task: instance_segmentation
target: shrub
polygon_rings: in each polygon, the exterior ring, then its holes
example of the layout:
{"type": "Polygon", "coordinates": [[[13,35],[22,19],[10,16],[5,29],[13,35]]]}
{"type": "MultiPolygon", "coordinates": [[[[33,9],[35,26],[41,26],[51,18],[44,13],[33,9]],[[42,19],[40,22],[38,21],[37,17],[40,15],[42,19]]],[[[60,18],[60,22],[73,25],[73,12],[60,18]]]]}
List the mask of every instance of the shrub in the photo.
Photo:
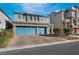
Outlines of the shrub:
{"type": "Polygon", "coordinates": [[[57,28],[53,30],[56,35],[59,35],[60,33],[60,29],[57,28]]]}
{"type": "Polygon", "coordinates": [[[5,36],[3,32],[0,32],[0,48],[1,48],[3,43],[5,39],[5,36]]]}
{"type": "Polygon", "coordinates": [[[11,29],[7,29],[7,30],[2,31],[4,32],[0,32],[0,48],[6,47],[9,41],[13,36],[13,30],[11,29]]]}
{"type": "Polygon", "coordinates": [[[70,28],[64,28],[64,30],[63,30],[65,35],[67,35],[71,34],[72,29],[70,28]]]}

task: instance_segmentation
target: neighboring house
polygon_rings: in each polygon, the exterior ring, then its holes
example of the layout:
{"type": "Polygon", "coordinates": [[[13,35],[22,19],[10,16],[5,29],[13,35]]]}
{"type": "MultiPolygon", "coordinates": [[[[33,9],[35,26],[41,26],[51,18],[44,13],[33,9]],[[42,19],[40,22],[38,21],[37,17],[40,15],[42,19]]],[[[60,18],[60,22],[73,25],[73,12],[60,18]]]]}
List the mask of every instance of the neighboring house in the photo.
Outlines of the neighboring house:
{"type": "Polygon", "coordinates": [[[7,29],[11,29],[12,28],[12,24],[11,20],[12,20],[8,15],[7,17],[7,13],[6,15],[2,10],[1,8],[0,11],[0,31],[3,30],[7,29]]]}
{"type": "Polygon", "coordinates": [[[26,13],[14,13],[16,17],[15,21],[13,21],[14,27],[15,32],[17,32],[14,34],[19,35],[26,35],[24,34],[29,35],[39,35],[43,34],[44,35],[49,34],[53,34],[53,24],[50,24],[50,20],[49,17],[48,17],[41,15],[34,14],[26,13]],[[15,29],[16,29],[17,30],[15,30],[15,29]]]}
{"type": "Polygon", "coordinates": [[[50,19],[50,23],[53,24],[54,24],[54,28],[58,28],[62,30],[64,28],[69,27],[67,28],[72,28],[73,29],[72,34],[79,34],[79,7],[75,6],[74,6],[70,8],[69,9],[57,12],[54,12],[49,15],[50,19]]]}

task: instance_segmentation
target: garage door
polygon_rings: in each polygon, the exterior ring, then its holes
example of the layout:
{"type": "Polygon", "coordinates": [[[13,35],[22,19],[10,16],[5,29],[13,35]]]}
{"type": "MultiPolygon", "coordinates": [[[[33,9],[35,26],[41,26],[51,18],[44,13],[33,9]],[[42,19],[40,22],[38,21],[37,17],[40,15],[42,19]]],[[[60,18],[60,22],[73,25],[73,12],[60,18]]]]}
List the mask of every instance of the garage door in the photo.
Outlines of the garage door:
{"type": "Polygon", "coordinates": [[[16,27],[16,35],[36,35],[35,30],[36,32],[36,29],[32,27],[16,27]]]}
{"type": "Polygon", "coordinates": [[[45,34],[45,28],[38,28],[38,33],[41,34],[45,34]]]}

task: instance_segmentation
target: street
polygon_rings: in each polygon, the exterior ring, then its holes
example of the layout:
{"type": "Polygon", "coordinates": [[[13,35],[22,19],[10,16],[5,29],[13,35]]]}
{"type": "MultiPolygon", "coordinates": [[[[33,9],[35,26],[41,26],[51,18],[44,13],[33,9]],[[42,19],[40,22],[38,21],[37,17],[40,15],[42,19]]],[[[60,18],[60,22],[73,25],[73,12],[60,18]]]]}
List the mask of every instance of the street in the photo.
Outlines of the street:
{"type": "Polygon", "coordinates": [[[4,52],[0,52],[0,55],[78,55],[79,53],[79,41],[75,42],[67,43],[54,45],[40,47],[33,48],[23,49],[10,51],[4,52]]]}

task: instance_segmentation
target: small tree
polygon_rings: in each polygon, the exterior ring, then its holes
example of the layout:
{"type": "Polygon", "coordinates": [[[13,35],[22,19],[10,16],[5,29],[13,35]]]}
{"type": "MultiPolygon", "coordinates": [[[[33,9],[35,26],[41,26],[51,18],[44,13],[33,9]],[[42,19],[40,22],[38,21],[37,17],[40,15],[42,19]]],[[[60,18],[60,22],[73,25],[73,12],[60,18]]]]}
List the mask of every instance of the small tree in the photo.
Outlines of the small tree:
{"type": "Polygon", "coordinates": [[[72,29],[70,28],[64,28],[64,30],[63,30],[65,35],[67,35],[71,34],[72,29]]]}
{"type": "Polygon", "coordinates": [[[59,35],[60,33],[60,29],[57,28],[53,30],[56,35],[59,35]]]}

